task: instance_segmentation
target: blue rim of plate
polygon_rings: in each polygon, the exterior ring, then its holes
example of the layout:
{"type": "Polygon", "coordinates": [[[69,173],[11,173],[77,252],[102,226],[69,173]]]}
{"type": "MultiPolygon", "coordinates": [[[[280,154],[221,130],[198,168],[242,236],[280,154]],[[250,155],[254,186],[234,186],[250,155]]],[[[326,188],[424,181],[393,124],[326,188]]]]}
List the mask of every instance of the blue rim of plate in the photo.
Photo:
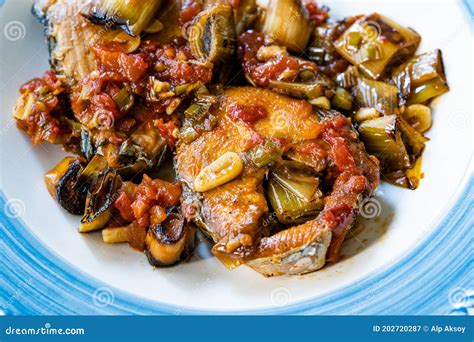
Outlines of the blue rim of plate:
{"type": "MultiPolygon", "coordinates": [[[[472,243],[472,228],[474,224],[474,178],[471,161],[466,176],[436,227],[407,254],[359,280],[318,297],[279,308],[241,311],[209,311],[170,305],[147,299],[113,287],[87,274],[67,262],[41,242],[22,220],[7,213],[8,200],[0,188],[0,248],[0,314],[13,315],[55,315],[94,314],[117,315],[139,314],[143,315],[218,314],[324,314],[328,315],[361,314],[407,315],[416,314],[439,315],[472,313],[474,303],[472,243]],[[107,297],[97,300],[97,295],[107,297]]],[[[462,0],[463,7],[473,23],[474,0],[462,0]]],[[[6,0],[0,0],[1,8],[6,0]]]]}
{"type": "Polygon", "coordinates": [[[112,287],[85,273],[67,262],[44,245],[19,218],[7,214],[8,200],[0,190],[0,236],[1,266],[0,295],[3,313],[9,315],[24,315],[47,314],[60,315],[83,314],[114,314],[118,315],[137,314],[155,315],[162,314],[318,314],[396,314],[468,314],[474,301],[472,289],[472,228],[474,224],[474,177],[469,167],[466,179],[459,188],[450,208],[430,234],[407,254],[362,279],[318,297],[284,307],[245,311],[208,311],[170,305],[146,299],[112,287]],[[107,298],[97,301],[98,289],[107,298]]]}

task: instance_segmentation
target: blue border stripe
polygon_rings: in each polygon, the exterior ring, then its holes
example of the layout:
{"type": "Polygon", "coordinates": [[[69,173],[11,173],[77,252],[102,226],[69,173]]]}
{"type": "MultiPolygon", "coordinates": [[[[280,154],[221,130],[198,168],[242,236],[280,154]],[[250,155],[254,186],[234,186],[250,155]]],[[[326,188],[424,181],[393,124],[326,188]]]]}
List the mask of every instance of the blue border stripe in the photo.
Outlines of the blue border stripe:
{"type": "MultiPolygon", "coordinates": [[[[9,305],[5,308],[6,314],[203,314],[402,314],[448,314],[454,310],[448,299],[450,293],[455,287],[472,291],[472,229],[474,221],[474,179],[472,176],[460,196],[459,200],[434,231],[412,251],[393,264],[355,283],[322,296],[301,303],[297,303],[284,308],[239,312],[202,311],[168,305],[139,297],[115,288],[111,288],[115,296],[113,303],[105,307],[95,306],[93,300],[93,292],[100,287],[111,287],[99,280],[91,277],[63,260],[39,241],[20,220],[7,218],[4,214],[0,225],[2,264],[0,298],[9,305]]],[[[0,191],[0,207],[4,207],[6,200],[4,195],[0,191]]]]}

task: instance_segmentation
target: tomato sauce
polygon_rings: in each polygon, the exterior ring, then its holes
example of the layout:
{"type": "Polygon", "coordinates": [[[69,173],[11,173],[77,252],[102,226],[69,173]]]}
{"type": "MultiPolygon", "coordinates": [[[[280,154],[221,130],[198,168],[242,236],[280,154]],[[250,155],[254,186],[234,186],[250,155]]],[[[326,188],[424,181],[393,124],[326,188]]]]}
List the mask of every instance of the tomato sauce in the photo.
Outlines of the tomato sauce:
{"type": "Polygon", "coordinates": [[[194,57],[193,56],[189,47],[190,46],[176,46],[166,45],[156,51],[155,71],[157,79],[168,82],[173,86],[198,82],[199,81],[205,84],[210,83],[212,76],[212,68],[206,66],[187,62],[194,57]]]}
{"type": "Polygon", "coordinates": [[[238,40],[239,45],[238,48],[240,57],[245,71],[258,86],[263,87],[268,87],[271,80],[279,80],[284,73],[291,76],[286,76],[283,80],[291,82],[295,80],[298,75],[298,71],[305,69],[317,71],[318,69],[314,63],[286,54],[282,54],[272,58],[265,62],[259,61],[256,57],[258,51],[265,43],[263,34],[253,31],[247,31],[240,36],[238,40]]]}
{"type": "Polygon", "coordinates": [[[17,117],[17,126],[25,131],[31,138],[33,144],[37,144],[47,141],[53,143],[66,143],[72,130],[64,120],[65,116],[62,106],[63,102],[62,98],[64,89],[61,82],[56,76],[52,70],[45,72],[42,78],[35,78],[27,82],[21,86],[20,91],[22,95],[18,101],[15,108],[15,113],[22,113],[21,118],[17,117]]]}
{"type": "Polygon", "coordinates": [[[313,0],[309,0],[304,4],[309,13],[310,20],[312,20],[316,26],[323,24],[328,18],[329,16],[329,12],[328,14],[329,9],[325,7],[324,6],[320,8],[313,0]]]}
{"type": "Polygon", "coordinates": [[[155,206],[166,208],[177,205],[181,195],[181,185],[178,183],[172,183],[158,179],[152,179],[145,174],[141,183],[137,185],[126,181],[120,190],[120,194],[114,202],[114,206],[120,213],[123,219],[129,222],[136,221],[140,227],[147,227],[150,223],[150,210],[155,206]]]}
{"type": "Polygon", "coordinates": [[[230,116],[236,121],[240,120],[250,124],[252,124],[259,119],[266,118],[268,114],[265,108],[261,106],[257,105],[247,105],[233,104],[229,106],[230,116]]]}

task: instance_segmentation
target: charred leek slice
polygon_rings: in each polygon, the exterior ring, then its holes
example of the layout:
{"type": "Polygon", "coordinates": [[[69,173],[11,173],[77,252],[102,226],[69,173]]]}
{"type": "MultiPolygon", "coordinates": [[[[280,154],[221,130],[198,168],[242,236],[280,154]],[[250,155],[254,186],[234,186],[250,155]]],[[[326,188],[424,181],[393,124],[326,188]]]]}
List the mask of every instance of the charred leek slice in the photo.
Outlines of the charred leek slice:
{"type": "Polygon", "coordinates": [[[202,63],[210,63],[225,62],[229,60],[234,53],[236,40],[233,16],[233,12],[231,6],[227,4],[220,4],[200,13],[193,21],[189,31],[189,38],[188,38],[193,56],[202,63]]]}
{"type": "Polygon", "coordinates": [[[355,96],[358,107],[365,107],[374,108],[385,115],[389,115],[395,112],[398,107],[398,88],[394,85],[378,81],[371,80],[367,78],[359,78],[358,82],[354,89],[355,96]]]}
{"type": "Polygon", "coordinates": [[[46,173],[44,177],[47,188],[50,193],[58,202],[63,208],[72,214],[76,215],[80,215],[83,213],[86,199],[87,188],[77,182],[78,175],[82,170],[82,166],[78,160],[72,157],[66,157],[52,169],[46,173]]]}
{"type": "Polygon", "coordinates": [[[360,139],[363,141],[368,152],[377,156],[381,161],[384,169],[393,170],[398,170],[408,168],[410,165],[410,159],[402,139],[400,131],[400,124],[396,115],[392,115],[364,121],[359,126],[360,139]]]}
{"type": "Polygon", "coordinates": [[[148,27],[152,24],[156,13],[161,4],[162,0],[98,0],[89,13],[83,13],[93,23],[106,25],[123,29],[127,33],[132,36],[138,36],[148,27]]]}
{"type": "Polygon", "coordinates": [[[404,64],[394,70],[392,74],[392,79],[397,86],[401,96],[400,100],[401,104],[407,103],[408,104],[423,103],[450,90],[446,80],[442,58],[441,50],[436,50],[433,52],[424,54],[414,57],[404,64]]]}
{"type": "Polygon", "coordinates": [[[195,233],[195,229],[186,223],[181,214],[172,211],[165,220],[161,224],[151,227],[148,231],[145,242],[146,246],[145,253],[150,263],[155,266],[169,266],[183,259],[191,253],[194,248],[195,233]]]}
{"type": "Polygon", "coordinates": [[[108,170],[101,175],[96,184],[94,184],[90,192],[87,194],[85,211],[79,229],[82,233],[100,229],[104,227],[106,223],[110,220],[112,208],[113,207],[114,195],[118,188],[119,180],[115,171],[110,171],[108,170]]]}
{"type": "Polygon", "coordinates": [[[307,11],[302,5],[301,1],[297,0],[270,0],[266,11],[265,20],[262,28],[262,32],[280,44],[286,46],[291,50],[297,52],[302,52],[307,46],[313,27],[307,11]]]}
{"type": "Polygon", "coordinates": [[[376,13],[369,16],[363,17],[355,22],[335,43],[336,50],[347,60],[351,63],[358,66],[365,74],[374,79],[378,79],[383,73],[386,67],[394,60],[401,61],[405,60],[413,54],[418,46],[421,38],[417,33],[410,29],[401,26],[387,18],[376,13]]]}
{"type": "Polygon", "coordinates": [[[383,175],[383,179],[388,182],[397,186],[413,190],[417,188],[420,182],[423,177],[423,173],[421,169],[422,159],[421,157],[418,157],[410,169],[406,170],[398,170],[393,172],[385,173],[383,175]]]}

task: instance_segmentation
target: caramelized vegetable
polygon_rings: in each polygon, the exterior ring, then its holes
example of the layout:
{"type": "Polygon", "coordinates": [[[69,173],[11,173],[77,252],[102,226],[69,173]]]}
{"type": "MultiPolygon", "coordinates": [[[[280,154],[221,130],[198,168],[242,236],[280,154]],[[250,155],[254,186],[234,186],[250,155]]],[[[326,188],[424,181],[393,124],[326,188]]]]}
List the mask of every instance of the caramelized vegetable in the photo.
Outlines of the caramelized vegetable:
{"type": "Polygon", "coordinates": [[[262,32],[278,43],[289,48],[291,50],[297,52],[303,51],[307,45],[313,26],[309,19],[308,11],[302,5],[301,1],[297,0],[270,0],[266,11],[265,20],[262,28],[262,32]]]}
{"type": "Polygon", "coordinates": [[[89,13],[84,13],[88,19],[97,24],[101,24],[109,26],[121,28],[131,36],[139,36],[148,26],[153,30],[153,26],[156,25],[153,20],[157,11],[161,4],[162,0],[98,0],[89,13]]]}
{"type": "Polygon", "coordinates": [[[111,218],[112,207],[114,199],[114,195],[118,188],[118,184],[119,180],[115,171],[107,170],[100,175],[97,181],[87,195],[86,201],[85,210],[79,229],[79,232],[84,233],[103,228],[111,218]]]}
{"type": "Polygon", "coordinates": [[[384,72],[386,67],[391,63],[405,60],[410,57],[416,50],[421,39],[419,35],[411,29],[402,27],[388,18],[376,13],[363,17],[358,20],[344,32],[335,44],[337,52],[351,63],[358,66],[366,75],[374,79],[378,79],[384,72]]]}
{"type": "Polygon", "coordinates": [[[363,141],[368,152],[377,156],[381,161],[383,166],[387,169],[392,170],[396,170],[408,168],[410,165],[410,160],[401,136],[400,129],[400,122],[396,115],[392,115],[364,121],[359,126],[360,139],[363,141]]]}
{"type": "Polygon", "coordinates": [[[399,117],[398,120],[401,133],[407,147],[410,153],[416,157],[420,156],[423,151],[425,147],[425,144],[429,139],[425,137],[419,132],[407,123],[404,119],[399,117]]]}
{"type": "Polygon", "coordinates": [[[276,81],[271,80],[269,84],[271,89],[277,92],[284,94],[289,95],[300,98],[314,99],[319,97],[324,94],[325,87],[320,84],[312,84],[292,83],[288,82],[276,81]]]}
{"type": "Polygon", "coordinates": [[[421,168],[422,160],[419,156],[410,168],[405,170],[399,170],[391,172],[387,172],[383,174],[383,179],[388,182],[392,184],[400,187],[409,189],[414,190],[419,186],[420,182],[423,177],[423,174],[421,168]]]}
{"type": "Polygon", "coordinates": [[[324,207],[323,199],[323,195],[319,188],[319,179],[306,173],[301,170],[290,169],[286,167],[277,167],[271,176],[267,191],[270,202],[276,214],[279,221],[286,224],[291,223],[300,223],[315,217],[318,212],[324,207]]]}
{"type": "Polygon", "coordinates": [[[359,78],[357,84],[354,88],[355,97],[358,107],[367,107],[374,108],[378,111],[387,115],[395,113],[398,108],[398,90],[396,86],[383,82],[371,80],[367,78],[359,78]]]}
{"type": "Polygon", "coordinates": [[[153,226],[149,229],[145,240],[146,244],[145,253],[150,263],[155,266],[170,266],[185,258],[191,253],[194,248],[195,233],[195,229],[186,223],[182,215],[174,211],[171,211],[165,221],[158,225],[153,226]]]}
{"type": "Polygon", "coordinates": [[[102,230],[102,238],[105,243],[116,243],[129,242],[130,246],[138,250],[143,251],[145,247],[146,231],[145,227],[141,227],[138,223],[134,221],[130,225],[122,227],[109,227],[102,230]]]}
{"type": "Polygon", "coordinates": [[[70,157],[66,157],[52,169],[45,174],[44,179],[49,192],[58,202],[63,208],[72,214],[76,215],[80,215],[83,213],[86,199],[87,189],[84,184],[77,183],[78,175],[82,170],[82,165],[76,158],[70,157]]]}
{"type": "Polygon", "coordinates": [[[189,31],[189,40],[192,52],[196,59],[203,63],[211,63],[226,62],[234,54],[235,46],[235,32],[232,9],[230,5],[226,4],[220,4],[200,13],[193,21],[189,31]]]}
{"type": "Polygon", "coordinates": [[[435,97],[443,94],[449,90],[444,70],[441,51],[436,49],[434,52],[424,54],[414,57],[404,64],[393,70],[392,79],[399,89],[401,105],[405,103],[410,104],[423,103],[435,97]]]}
{"type": "Polygon", "coordinates": [[[344,110],[349,110],[352,108],[353,96],[345,89],[341,87],[338,87],[334,96],[332,100],[332,105],[336,108],[338,108],[344,110]]]}

